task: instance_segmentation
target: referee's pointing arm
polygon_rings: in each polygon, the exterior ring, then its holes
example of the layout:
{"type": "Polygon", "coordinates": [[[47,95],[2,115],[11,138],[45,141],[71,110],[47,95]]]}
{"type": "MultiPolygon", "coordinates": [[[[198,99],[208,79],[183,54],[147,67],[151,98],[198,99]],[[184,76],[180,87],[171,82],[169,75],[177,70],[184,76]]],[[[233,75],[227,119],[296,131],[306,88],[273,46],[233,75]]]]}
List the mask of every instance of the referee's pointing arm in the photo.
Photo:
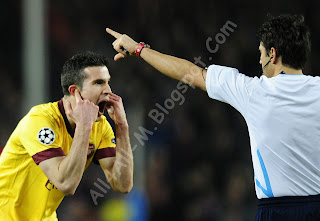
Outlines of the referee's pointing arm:
{"type": "Polygon", "coordinates": [[[200,88],[206,92],[206,86],[205,82],[206,76],[207,71],[204,69],[186,60],[182,59],[172,56],[157,52],[157,51],[150,49],[150,46],[142,42],[138,43],[128,36],[124,34],[121,34],[108,28],[105,31],[117,39],[113,43],[113,48],[119,53],[114,56],[114,60],[116,61],[126,57],[129,55],[141,57],[148,63],[156,69],[167,76],[183,82],[200,88]]]}

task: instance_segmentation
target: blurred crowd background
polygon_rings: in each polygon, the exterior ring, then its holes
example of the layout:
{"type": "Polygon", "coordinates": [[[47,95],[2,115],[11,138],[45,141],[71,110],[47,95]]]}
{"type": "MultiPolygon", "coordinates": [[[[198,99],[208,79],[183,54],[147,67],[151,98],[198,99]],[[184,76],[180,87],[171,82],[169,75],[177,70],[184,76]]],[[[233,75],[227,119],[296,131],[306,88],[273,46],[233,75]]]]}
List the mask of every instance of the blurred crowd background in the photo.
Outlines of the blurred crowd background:
{"type": "MultiPolygon", "coordinates": [[[[267,18],[267,14],[276,15],[291,13],[303,14],[312,34],[312,51],[304,73],[316,76],[320,70],[319,19],[320,1],[237,1],[195,0],[175,1],[166,0],[108,1],[94,0],[88,1],[64,0],[48,0],[46,4],[46,54],[48,73],[43,73],[47,78],[47,89],[46,102],[59,100],[62,96],[60,84],[60,72],[64,62],[77,52],[92,51],[105,54],[110,59],[111,86],[114,93],[122,96],[130,125],[132,146],[136,147],[134,151],[135,161],[135,182],[133,190],[128,194],[122,195],[105,188],[106,194],[95,186],[99,179],[107,181],[98,165],[91,165],[85,173],[82,181],[75,195],[64,199],[58,210],[58,218],[62,221],[100,220],[121,221],[134,220],[149,221],[171,220],[200,221],[214,220],[221,221],[240,221],[253,220],[257,201],[254,188],[254,176],[251,160],[248,132],[245,122],[241,115],[229,105],[209,99],[205,92],[189,87],[183,95],[185,102],[175,102],[175,106],[165,115],[163,123],[159,124],[149,117],[147,113],[156,108],[156,102],[163,107],[165,101],[177,87],[177,81],[167,78],[146,64],[143,60],[132,57],[117,62],[113,62],[114,51],[112,47],[113,37],[105,33],[105,27],[127,34],[137,41],[143,41],[149,43],[153,49],[194,62],[194,58],[201,56],[201,61],[208,66],[212,63],[234,67],[248,76],[260,76],[259,52],[255,32],[267,18]],[[206,40],[210,37],[214,40],[210,43],[214,49],[216,35],[228,20],[237,25],[224,42],[216,53],[210,53],[206,46],[206,40]],[[139,126],[154,132],[146,141],[139,140],[134,134],[140,133],[139,126]],[[96,206],[92,198],[92,191],[99,193],[96,206]]],[[[27,113],[23,108],[22,76],[24,71],[22,67],[23,39],[22,0],[2,2],[1,15],[0,86],[1,105],[0,114],[0,145],[4,146],[21,117],[27,113]]]]}

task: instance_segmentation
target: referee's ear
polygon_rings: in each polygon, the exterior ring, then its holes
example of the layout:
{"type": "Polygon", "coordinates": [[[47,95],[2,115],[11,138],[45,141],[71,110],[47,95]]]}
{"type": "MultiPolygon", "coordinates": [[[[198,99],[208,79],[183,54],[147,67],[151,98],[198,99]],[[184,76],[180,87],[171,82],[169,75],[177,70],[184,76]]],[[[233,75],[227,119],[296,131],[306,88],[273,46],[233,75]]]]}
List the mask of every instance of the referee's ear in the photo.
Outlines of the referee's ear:
{"type": "Polygon", "coordinates": [[[273,47],[272,47],[269,52],[269,55],[270,59],[274,59],[270,61],[272,62],[273,65],[276,61],[278,57],[277,54],[277,50],[273,47]]]}

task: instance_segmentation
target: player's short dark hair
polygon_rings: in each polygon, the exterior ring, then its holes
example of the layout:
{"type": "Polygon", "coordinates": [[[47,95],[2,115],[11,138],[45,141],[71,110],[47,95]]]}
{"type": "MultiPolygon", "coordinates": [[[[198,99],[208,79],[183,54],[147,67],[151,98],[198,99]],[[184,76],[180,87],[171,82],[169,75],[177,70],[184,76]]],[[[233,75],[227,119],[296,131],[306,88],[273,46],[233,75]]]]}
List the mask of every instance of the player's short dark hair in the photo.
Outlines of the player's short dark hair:
{"type": "Polygon", "coordinates": [[[282,63],[285,65],[295,69],[303,69],[308,57],[311,47],[310,33],[309,28],[305,25],[304,21],[304,17],[301,15],[283,15],[276,17],[272,17],[264,23],[257,33],[258,40],[261,42],[266,49],[267,53],[274,47],[277,51],[277,55],[282,57],[282,63]]]}
{"type": "Polygon", "coordinates": [[[105,66],[107,67],[108,63],[108,59],[104,55],[91,52],[87,51],[87,52],[77,54],[68,59],[63,66],[61,74],[61,84],[64,96],[65,95],[70,95],[68,89],[70,85],[75,85],[79,86],[80,90],[82,89],[83,83],[87,76],[86,75],[83,70],[88,67],[105,66]]]}

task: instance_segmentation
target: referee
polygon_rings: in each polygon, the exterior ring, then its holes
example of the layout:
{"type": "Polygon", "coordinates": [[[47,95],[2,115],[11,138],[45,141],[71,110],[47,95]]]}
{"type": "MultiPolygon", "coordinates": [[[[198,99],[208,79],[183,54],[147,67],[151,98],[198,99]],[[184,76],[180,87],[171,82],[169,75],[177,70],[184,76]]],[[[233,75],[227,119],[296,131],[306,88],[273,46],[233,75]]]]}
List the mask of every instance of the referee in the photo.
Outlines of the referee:
{"type": "Polygon", "coordinates": [[[207,92],[210,98],[230,104],[242,114],[247,124],[250,136],[251,152],[254,170],[254,178],[256,193],[259,200],[255,221],[320,221],[320,215],[320,78],[305,75],[302,70],[307,60],[311,45],[309,28],[304,24],[304,17],[299,15],[285,15],[271,18],[264,23],[257,34],[259,42],[260,62],[263,72],[261,77],[249,77],[240,73],[237,69],[218,65],[210,65],[207,70],[199,67],[188,61],[160,53],[151,49],[144,43],[137,43],[129,37],[107,28],[107,32],[116,38],[112,45],[118,53],[115,57],[115,61],[132,54],[140,57],[159,71],[170,77],[196,86],[207,92]]]}

